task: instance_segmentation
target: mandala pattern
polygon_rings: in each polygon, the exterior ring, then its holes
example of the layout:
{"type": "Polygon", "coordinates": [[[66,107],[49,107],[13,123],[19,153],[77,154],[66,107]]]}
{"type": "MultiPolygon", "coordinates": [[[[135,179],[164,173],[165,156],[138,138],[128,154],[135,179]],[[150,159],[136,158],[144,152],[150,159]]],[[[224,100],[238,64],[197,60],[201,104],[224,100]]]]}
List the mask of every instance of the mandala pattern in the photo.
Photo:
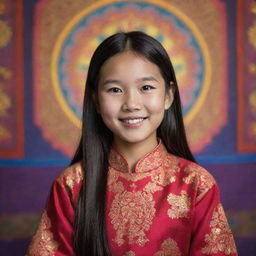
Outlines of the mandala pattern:
{"type": "Polygon", "coordinates": [[[41,63],[41,66],[35,65],[35,81],[36,123],[41,129],[44,137],[56,148],[70,156],[74,150],[73,145],[79,136],[81,123],[82,101],[86,76],[90,59],[94,50],[100,42],[110,35],[121,30],[125,31],[138,30],[144,31],[161,42],[166,49],[172,60],[176,72],[182,99],[186,126],[189,136],[189,140],[194,152],[198,152],[208,145],[225,124],[227,119],[226,76],[226,61],[225,14],[219,1],[208,1],[199,6],[187,5],[181,2],[161,0],[125,1],[119,2],[114,0],[104,1],[96,1],[90,4],[80,0],[74,2],[70,0],[61,1],[53,0],[44,5],[39,3],[36,10],[36,22],[34,43],[35,49],[34,63],[41,63]],[[210,24],[202,26],[201,19],[210,24]],[[204,9],[212,9],[206,16],[204,9]],[[52,25],[49,32],[48,25],[49,21],[52,25]],[[71,134],[67,138],[66,134],[71,134]],[[210,25],[211,30],[207,29],[210,25]]]}

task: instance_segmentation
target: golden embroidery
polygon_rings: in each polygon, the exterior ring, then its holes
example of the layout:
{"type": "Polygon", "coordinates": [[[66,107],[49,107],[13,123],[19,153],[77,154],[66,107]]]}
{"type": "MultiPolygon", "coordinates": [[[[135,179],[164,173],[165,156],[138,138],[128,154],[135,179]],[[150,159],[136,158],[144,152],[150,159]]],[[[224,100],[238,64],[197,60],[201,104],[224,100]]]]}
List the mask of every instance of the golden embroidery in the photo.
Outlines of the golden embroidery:
{"type": "MultiPolygon", "coordinates": [[[[114,175],[118,175],[118,177],[121,177],[128,181],[135,182],[136,182],[145,178],[150,177],[152,176],[155,171],[154,172],[150,172],[136,173],[134,176],[134,173],[130,173],[118,172],[114,169],[110,167],[110,169],[109,167],[110,176],[114,175]]],[[[158,171],[157,169],[156,171],[158,171]]]]}
{"type": "Polygon", "coordinates": [[[154,174],[151,178],[153,182],[157,184],[162,186],[166,186],[176,181],[176,177],[175,175],[180,169],[178,166],[178,158],[171,155],[167,155],[169,156],[165,157],[163,166],[157,171],[159,172],[154,172],[154,174]]]}
{"type": "Polygon", "coordinates": [[[109,162],[110,166],[117,170],[125,172],[128,172],[129,167],[127,162],[125,158],[118,152],[113,149],[110,151],[109,158],[109,162]]]}
{"type": "Polygon", "coordinates": [[[127,252],[122,256],[136,256],[135,252],[133,251],[129,251],[127,252]]]}
{"type": "Polygon", "coordinates": [[[142,191],[134,192],[125,191],[122,193],[117,193],[113,201],[111,209],[109,215],[112,220],[111,222],[113,226],[116,231],[116,236],[114,240],[120,247],[124,242],[124,237],[127,236],[129,244],[135,243],[139,246],[144,246],[148,240],[146,237],[145,233],[150,227],[152,223],[152,220],[155,214],[154,202],[151,194],[142,191]]]}
{"type": "Polygon", "coordinates": [[[57,179],[57,181],[62,187],[66,186],[72,191],[75,185],[79,184],[82,180],[83,178],[83,174],[82,167],[80,163],[78,163],[74,165],[67,168],[57,179]]]}
{"type": "Polygon", "coordinates": [[[28,249],[28,254],[30,255],[45,256],[53,256],[58,247],[58,242],[54,241],[52,232],[49,229],[51,228],[51,224],[50,220],[47,215],[46,211],[44,211],[37,231],[32,240],[30,245],[28,249]]]}
{"type": "MultiPolygon", "coordinates": [[[[190,173],[189,174],[189,175],[183,178],[183,181],[187,184],[192,184],[193,182],[194,188],[195,190],[198,184],[198,180],[196,179],[197,177],[196,172],[192,172],[190,173]]],[[[184,171],[188,172],[189,168],[189,165],[184,171]]]]}
{"type": "Polygon", "coordinates": [[[213,213],[212,218],[210,224],[210,229],[211,227],[210,233],[206,234],[205,237],[206,246],[202,249],[202,253],[207,254],[212,254],[220,252],[224,252],[227,256],[233,253],[236,253],[236,249],[234,241],[233,236],[228,225],[226,217],[223,208],[221,204],[219,204],[213,213]]]}
{"type": "Polygon", "coordinates": [[[173,239],[169,238],[170,239],[166,239],[161,245],[161,250],[154,254],[154,256],[181,256],[181,253],[179,248],[177,244],[173,239]]]}
{"type": "MultiPolygon", "coordinates": [[[[168,153],[165,148],[161,141],[160,141],[157,147],[152,151],[147,154],[141,159],[138,161],[135,167],[135,172],[137,173],[141,173],[149,171],[159,167],[163,164],[163,160],[168,156],[168,153]]],[[[127,162],[123,155],[119,152],[113,149],[110,152],[109,159],[109,163],[111,167],[119,171],[126,173],[131,173],[127,162]]]]}
{"type": "Polygon", "coordinates": [[[172,206],[171,207],[168,211],[168,216],[173,219],[174,218],[187,218],[189,217],[188,213],[189,213],[191,203],[191,199],[188,196],[186,191],[181,191],[181,195],[176,195],[172,193],[169,194],[167,198],[168,203],[172,206]]]}
{"type": "Polygon", "coordinates": [[[6,46],[10,41],[11,38],[13,34],[13,32],[10,26],[5,21],[1,20],[0,21],[0,32],[1,36],[0,43],[0,48],[2,48],[6,46]]]}
{"type": "MultiPolygon", "coordinates": [[[[153,171],[137,173],[117,172],[114,168],[110,167],[109,170],[109,178],[110,176],[113,180],[112,176],[113,176],[117,179],[119,177],[121,177],[129,181],[136,182],[145,178],[150,177],[154,183],[158,183],[160,185],[165,186],[173,182],[175,182],[176,178],[175,174],[180,170],[179,166],[178,165],[178,158],[173,156],[169,156],[171,157],[167,157],[163,162],[165,163],[163,165],[153,171]]],[[[111,183],[113,183],[112,180],[111,183]]]]}
{"type": "Polygon", "coordinates": [[[150,182],[145,186],[144,190],[148,192],[149,193],[156,193],[154,192],[159,191],[163,189],[163,187],[159,186],[155,183],[151,182],[150,182]]]}
{"type": "Polygon", "coordinates": [[[116,172],[112,172],[114,173],[109,173],[108,184],[108,186],[109,190],[115,193],[122,193],[120,192],[124,191],[124,187],[122,182],[118,181],[118,176],[116,172]]]}
{"type": "Polygon", "coordinates": [[[146,155],[137,163],[136,168],[137,168],[136,172],[144,172],[150,170],[151,170],[162,165],[163,160],[167,154],[167,151],[162,149],[164,149],[164,148],[161,142],[160,142],[158,146],[151,152],[146,155]]]}
{"type": "Polygon", "coordinates": [[[189,164],[184,170],[184,172],[188,174],[187,176],[183,178],[183,181],[187,184],[193,184],[194,189],[198,189],[198,194],[196,200],[196,202],[199,202],[203,197],[212,187],[215,183],[215,181],[211,174],[208,172],[203,168],[195,164],[189,164]]]}
{"type": "Polygon", "coordinates": [[[112,150],[109,160],[110,164],[108,176],[108,190],[112,191],[115,195],[115,196],[110,209],[109,216],[114,229],[116,230],[116,234],[114,240],[120,247],[127,240],[128,244],[136,243],[139,246],[144,246],[149,241],[146,235],[146,233],[150,228],[154,216],[156,211],[155,206],[155,202],[153,199],[153,194],[158,191],[163,190],[165,186],[175,181],[176,177],[176,172],[180,171],[179,165],[179,158],[168,154],[164,146],[160,143],[158,147],[138,162],[135,169],[135,173],[129,173],[127,162],[122,155],[112,150]],[[145,187],[138,191],[136,191],[137,187],[136,182],[146,178],[149,180],[145,183],[145,187]],[[132,182],[125,187],[123,180],[132,182]]]}
{"type": "Polygon", "coordinates": [[[113,169],[114,168],[109,167],[108,177],[107,182],[107,186],[112,186],[112,184],[116,183],[118,179],[119,175],[120,174],[113,169]]]}
{"type": "Polygon", "coordinates": [[[136,186],[133,182],[130,186],[132,189],[136,189],[137,188],[137,184],[136,186]]]}
{"type": "Polygon", "coordinates": [[[173,171],[165,172],[167,171],[163,171],[159,173],[157,174],[159,175],[156,175],[152,176],[152,180],[156,183],[162,186],[165,186],[176,181],[176,177],[173,171]]]}

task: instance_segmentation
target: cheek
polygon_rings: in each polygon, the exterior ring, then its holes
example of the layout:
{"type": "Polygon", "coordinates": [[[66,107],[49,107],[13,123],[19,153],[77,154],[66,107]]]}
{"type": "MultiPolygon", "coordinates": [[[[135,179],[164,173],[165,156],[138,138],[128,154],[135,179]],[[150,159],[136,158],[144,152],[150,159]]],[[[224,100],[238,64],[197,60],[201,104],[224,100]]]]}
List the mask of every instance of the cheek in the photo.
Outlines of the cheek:
{"type": "Polygon", "coordinates": [[[119,105],[118,101],[113,100],[106,97],[99,97],[99,109],[100,113],[104,119],[104,117],[109,117],[113,116],[117,113],[119,105]]]}
{"type": "Polygon", "coordinates": [[[148,98],[146,102],[146,105],[149,111],[153,113],[159,113],[163,111],[164,111],[164,107],[165,103],[164,101],[164,97],[150,97],[152,98],[148,98]]]}

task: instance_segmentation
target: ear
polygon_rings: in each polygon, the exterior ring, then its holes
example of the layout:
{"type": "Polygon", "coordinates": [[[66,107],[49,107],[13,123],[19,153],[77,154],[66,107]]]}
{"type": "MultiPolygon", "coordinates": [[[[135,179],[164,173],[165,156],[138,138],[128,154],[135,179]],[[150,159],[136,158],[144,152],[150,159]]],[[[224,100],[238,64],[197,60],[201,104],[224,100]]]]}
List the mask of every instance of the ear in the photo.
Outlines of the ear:
{"type": "Polygon", "coordinates": [[[98,98],[96,93],[93,93],[92,97],[96,108],[97,113],[100,114],[101,114],[100,111],[99,103],[98,98]]]}
{"type": "Polygon", "coordinates": [[[166,88],[165,97],[165,110],[169,109],[173,102],[174,97],[173,94],[173,86],[174,84],[171,80],[170,85],[170,86],[167,90],[166,88]]]}

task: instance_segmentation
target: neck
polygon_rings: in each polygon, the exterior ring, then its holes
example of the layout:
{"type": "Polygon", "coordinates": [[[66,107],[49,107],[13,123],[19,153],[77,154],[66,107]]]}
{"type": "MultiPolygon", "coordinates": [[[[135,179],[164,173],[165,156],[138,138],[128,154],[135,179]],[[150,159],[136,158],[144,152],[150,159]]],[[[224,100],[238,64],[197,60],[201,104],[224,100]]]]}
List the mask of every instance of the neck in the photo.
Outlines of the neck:
{"type": "Polygon", "coordinates": [[[115,140],[114,143],[117,148],[123,155],[126,159],[128,163],[129,167],[129,168],[133,173],[137,162],[148,153],[154,149],[158,144],[157,138],[153,139],[155,140],[144,141],[142,142],[132,143],[115,140]]]}

